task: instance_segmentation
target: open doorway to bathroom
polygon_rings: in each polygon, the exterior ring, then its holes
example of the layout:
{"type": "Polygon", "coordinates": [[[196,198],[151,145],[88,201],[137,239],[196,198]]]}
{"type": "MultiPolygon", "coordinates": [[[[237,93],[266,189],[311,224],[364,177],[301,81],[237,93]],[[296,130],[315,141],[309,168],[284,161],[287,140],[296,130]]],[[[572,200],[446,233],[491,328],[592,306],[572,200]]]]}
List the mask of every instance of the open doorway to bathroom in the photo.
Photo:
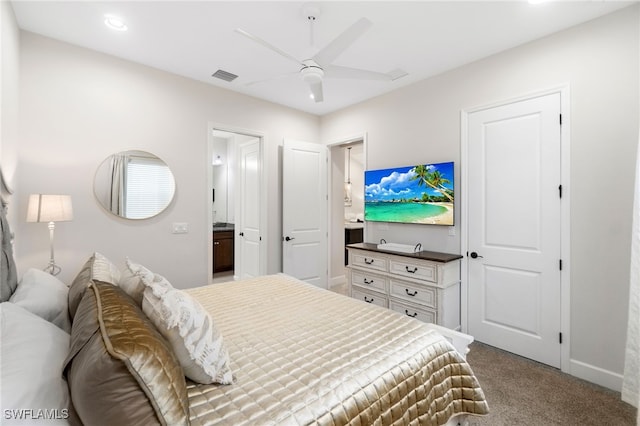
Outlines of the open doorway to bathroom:
{"type": "Polygon", "coordinates": [[[347,255],[345,245],[364,241],[364,187],[365,149],[364,136],[349,140],[331,145],[330,146],[331,170],[330,174],[331,178],[330,229],[330,289],[344,294],[348,293],[346,274],[347,255]]]}
{"type": "Polygon", "coordinates": [[[211,126],[209,137],[209,186],[211,229],[209,247],[210,251],[209,260],[210,282],[215,283],[261,275],[264,255],[262,248],[263,244],[262,232],[264,217],[262,189],[262,136],[223,129],[211,126]]]}

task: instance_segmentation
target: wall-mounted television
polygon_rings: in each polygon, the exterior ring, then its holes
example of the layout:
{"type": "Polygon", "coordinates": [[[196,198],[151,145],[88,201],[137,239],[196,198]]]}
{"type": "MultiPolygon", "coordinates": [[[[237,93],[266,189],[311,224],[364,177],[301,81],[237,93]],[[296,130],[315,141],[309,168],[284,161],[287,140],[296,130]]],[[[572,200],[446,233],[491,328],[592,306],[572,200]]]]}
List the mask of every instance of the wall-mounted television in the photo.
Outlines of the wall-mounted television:
{"type": "Polygon", "coordinates": [[[365,171],[365,221],[444,225],[454,226],[454,162],[447,162],[365,171]]]}

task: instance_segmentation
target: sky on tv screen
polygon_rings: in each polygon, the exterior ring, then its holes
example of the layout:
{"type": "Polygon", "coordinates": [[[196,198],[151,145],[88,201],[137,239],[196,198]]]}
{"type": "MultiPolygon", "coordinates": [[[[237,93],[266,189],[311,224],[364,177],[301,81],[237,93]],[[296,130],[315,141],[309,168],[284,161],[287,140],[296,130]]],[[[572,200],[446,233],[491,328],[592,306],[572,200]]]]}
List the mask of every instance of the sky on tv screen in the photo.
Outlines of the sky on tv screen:
{"type": "MultiPolygon", "coordinates": [[[[382,201],[392,201],[402,199],[420,199],[425,192],[431,196],[442,196],[441,192],[425,184],[419,185],[420,180],[416,178],[415,166],[409,166],[405,167],[401,167],[378,170],[365,171],[365,201],[369,202],[382,201]]],[[[444,187],[453,191],[454,185],[454,162],[448,162],[446,163],[441,163],[425,165],[428,170],[433,171],[438,171],[450,183],[443,183],[444,187]]]]}

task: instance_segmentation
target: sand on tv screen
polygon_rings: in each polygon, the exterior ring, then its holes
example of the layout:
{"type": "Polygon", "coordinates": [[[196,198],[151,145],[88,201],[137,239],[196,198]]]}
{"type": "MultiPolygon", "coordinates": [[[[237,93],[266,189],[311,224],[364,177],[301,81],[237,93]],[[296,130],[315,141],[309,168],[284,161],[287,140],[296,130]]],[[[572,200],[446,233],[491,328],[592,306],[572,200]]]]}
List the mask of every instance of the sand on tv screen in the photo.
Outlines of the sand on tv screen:
{"type": "Polygon", "coordinates": [[[444,163],[426,164],[377,170],[365,170],[365,221],[445,225],[454,225],[454,163],[449,161],[444,163]]]}

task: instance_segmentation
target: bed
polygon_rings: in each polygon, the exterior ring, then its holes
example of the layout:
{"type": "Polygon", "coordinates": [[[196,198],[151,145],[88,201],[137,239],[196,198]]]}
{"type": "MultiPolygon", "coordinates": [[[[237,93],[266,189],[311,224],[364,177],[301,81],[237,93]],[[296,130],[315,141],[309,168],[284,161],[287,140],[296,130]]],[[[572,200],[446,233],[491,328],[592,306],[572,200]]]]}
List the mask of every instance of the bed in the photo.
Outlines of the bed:
{"type": "MultiPolygon", "coordinates": [[[[4,424],[29,424],[34,418],[58,424],[309,425],[463,425],[467,416],[488,414],[488,406],[478,382],[464,358],[465,349],[456,350],[451,341],[457,334],[314,286],[282,274],[182,290],[174,289],[164,278],[137,265],[127,272],[120,272],[109,260],[96,253],[85,264],[69,288],[54,285],[56,295],[43,297],[49,302],[64,293],[70,321],[68,325],[55,313],[34,316],[53,325],[54,337],[38,338],[38,348],[47,339],[46,365],[55,365],[46,384],[37,385],[34,373],[28,377],[31,387],[47,395],[45,401],[34,399],[22,385],[24,395],[9,395],[7,371],[18,371],[28,375],[34,366],[15,367],[24,353],[34,354],[23,334],[8,328],[33,321],[24,311],[14,319],[20,304],[10,300],[0,305],[2,317],[2,404],[4,424]],[[184,366],[180,348],[174,347],[174,339],[191,342],[191,351],[201,342],[175,326],[171,336],[171,325],[154,323],[152,308],[165,313],[167,307],[153,304],[173,296],[180,305],[177,321],[188,317],[186,306],[198,305],[205,313],[188,318],[188,326],[199,325],[197,334],[214,331],[217,342],[199,355],[223,360],[211,383],[192,380],[191,367],[184,366]],[[17,346],[6,340],[11,334],[23,341],[17,346]],[[145,287],[141,278],[144,274],[156,283],[145,287]],[[25,415],[11,410],[32,409],[25,415]],[[15,354],[6,361],[6,353],[15,354]]],[[[56,280],[30,269],[17,287],[18,300],[25,308],[25,277],[31,281],[56,280]]]]}

